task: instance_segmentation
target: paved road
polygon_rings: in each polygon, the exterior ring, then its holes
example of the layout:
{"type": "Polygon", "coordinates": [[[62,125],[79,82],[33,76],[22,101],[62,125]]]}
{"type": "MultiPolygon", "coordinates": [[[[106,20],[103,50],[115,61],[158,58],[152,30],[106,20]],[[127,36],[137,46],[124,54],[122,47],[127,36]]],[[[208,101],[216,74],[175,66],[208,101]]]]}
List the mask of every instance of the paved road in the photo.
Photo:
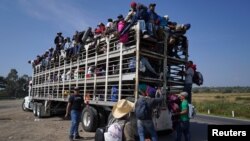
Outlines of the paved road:
{"type": "MultiPolygon", "coordinates": [[[[50,141],[56,141],[54,140],[62,141],[66,139],[68,134],[68,129],[70,125],[70,121],[64,120],[60,117],[53,117],[49,118],[37,119],[34,117],[32,112],[23,112],[20,107],[22,100],[0,100],[0,131],[4,131],[7,130],[7,132],[1,132],[0,137],[0,141],[4,140],[17,141],[39,141],[43,140],[50,141]]],[[[239,125],[250,125],[250,120],[239,120],[231,118],[226,118],[214,116],[201,115],[197,115],[194,119],[191,120],[191,141],[207,141],[207,129],[209,124],[224,125],[232,124],[239,125]]],[[[159,141],[175,141],[175,132],[169,135],[166,135],[166,132],[162,132],[159,136],[159,141]]],[[[95,133],[91,132],[87,132],[81,131],[80,134],[88,139],[84,140],[94,141],[94,137],[95,133]]]]}
{"type": "MultiPolygon", "coordinates": [[[[220,117],[216,116],[200,115],[196,115],[196,117],[195,118],[191,120],[191,124],[190,128],[191,134],[191,140],[194,141],[207,141],[207,129],[208,125],[212,124],[219,125],[250,125],[250,120],[241,120],[237,119],[220,117]]],[[[174,141],[175,139],[175,132],[171,133],[173,134],[168,135],[164,135],[164,133],[163,133],[159,135],[160,141],[174,141]]]]}

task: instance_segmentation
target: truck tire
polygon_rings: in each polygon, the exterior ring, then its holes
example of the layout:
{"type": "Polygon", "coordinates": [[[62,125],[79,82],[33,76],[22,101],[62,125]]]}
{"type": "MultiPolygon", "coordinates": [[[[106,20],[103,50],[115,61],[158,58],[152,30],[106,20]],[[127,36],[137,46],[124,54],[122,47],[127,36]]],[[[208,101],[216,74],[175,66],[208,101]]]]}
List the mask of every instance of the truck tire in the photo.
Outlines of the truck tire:
{"type": "Polygon", "coordinates": [[[98,124],[98,115],[97,111],[94,107],[88,106],[89,107],[85,107],[82,112],[82,115],[81,120],[83,129],[88,132],[92,132],[96,131],[98,124]]]}
{"type": "Polygon", "coordinates": [[[34,116],[37,116],[37,102],[34,102],[33,107],[33,112],[34,116]]]}
{"type": "Polygon", "coordinates": [[[22,103],[22,110],[24,111],[28,111],[28,110],[25,106],[25,98],[22,103]]]}
{"type": "Polygon", "coordinates": [[[41,104],[37,104],[36,108],[37,106],[37,116],[38,118],[42,118],[42,108],[41,110],[42,106],[41,104]]]}

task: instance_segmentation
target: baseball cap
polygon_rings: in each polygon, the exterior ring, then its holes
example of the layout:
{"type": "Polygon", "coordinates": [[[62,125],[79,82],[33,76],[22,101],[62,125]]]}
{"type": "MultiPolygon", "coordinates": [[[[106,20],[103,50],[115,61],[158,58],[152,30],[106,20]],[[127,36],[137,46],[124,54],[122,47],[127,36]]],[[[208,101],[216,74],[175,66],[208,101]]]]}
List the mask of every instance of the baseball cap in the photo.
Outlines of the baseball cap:
{"type": "Polygon", "coordinates": [[[151,6],[155,7],[157,5],[154,3],[150,3],[149,6],[150,8],[151,6]]]}
{"type": "Polygon", "coordinates": [[[130,6],[133,8],[135,8],[137,4],[135,3],[137,2],[131,2],[130,6]]]}
{"type": "Polygon", "coordinates": [[[163,17],[167,20],[169,20],[169,16],[167,15],[166,15],[163,17]]]}
{"type": "Polygon", "coordinates": [[[119,14],[117,18],[119,19],[123,19],[123,15],[120,14],[120,16],[119,14]]]}
{"type": "Polygon", "coordinates": [[[188,95],[188,93],[186,92],[181,92],[180,95],[181,96],[187,97],[188,95]]]}

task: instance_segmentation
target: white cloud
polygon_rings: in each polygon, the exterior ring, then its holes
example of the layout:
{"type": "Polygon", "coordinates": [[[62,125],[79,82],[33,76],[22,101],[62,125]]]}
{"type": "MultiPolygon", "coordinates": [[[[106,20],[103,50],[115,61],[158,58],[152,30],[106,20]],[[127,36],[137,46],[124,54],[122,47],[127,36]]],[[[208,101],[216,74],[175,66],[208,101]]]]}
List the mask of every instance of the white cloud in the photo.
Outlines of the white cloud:
{"type": "Polygon", "coordinates": [[[88,22],[83,19],[85,19],[92,20],[87,16],[87,12],[82,9],[76,9],[76,7],[74,7],[70,1],[65,1],[59,0],[61,1],[49,0],[19,0],[20,6],[24,9],[27,14],[39,20],[49,22],[56,25],[63,29],[65,28],[82,29],[86,28],[88,26],[88,22]]]}

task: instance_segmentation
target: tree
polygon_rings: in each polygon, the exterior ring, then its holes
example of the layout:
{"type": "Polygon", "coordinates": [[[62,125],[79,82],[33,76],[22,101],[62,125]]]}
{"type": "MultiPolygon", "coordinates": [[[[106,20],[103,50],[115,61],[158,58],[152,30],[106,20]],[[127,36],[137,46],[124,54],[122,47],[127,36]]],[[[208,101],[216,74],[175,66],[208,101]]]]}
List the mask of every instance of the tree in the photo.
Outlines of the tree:
{"type": "Polygon", "coordinates": [[[6,86],[6,81],[4,77],[2,76],[0,76],[0,96],[5,96],[6,94],[5,90],[6,86]]]}
{"type": "Polygon", "coordinates": [[[9,96],[14,97],[16,97],[17,87],[17,83],[16,83],[18,79],[18,73],[16,69],[11,69],[9,73],[6,78],[6,85],[7,83],[6,88],[6,92],[9,96]]]}
{"type": "Polygon", "coordinates": [[[16,82],[18,78],[18,73],[16,69],[11,69],[9,73],[6,78],[6,80],[11,81],[12,81],[16,82]]]}
{"type": "Polygon", "coordinates": [[[17,86],[16,97],[23,97],[27,95],[28,93],[28,85],[29,79],[28,75],[24,75],[18,79],[17,82],[17,86]]]}
{"type": "Polygon", "coordinates": [[[2,76],[0,76],[0,83],[5,83],[6,82],[4,77],[2,76]]]}
{"type": "Polygon", "coordinates": [[[2,76],[0,76],[0,88],[5,88],[6,82],[5,78],[2,76]]]}
{"type": "Polygon", "coordinates": [[[20,77],[19,78],[18,73],[16,69],[11,69],[6,78],[0,76],[0,85],[3,81],[6,87],[2,92],[1,90],[1,94],[4,94],[5,96],[12,97],[23,97],[27,95],[28,91],[28,84],[30,77],[28,75],[24,75],[20,77]]]}

